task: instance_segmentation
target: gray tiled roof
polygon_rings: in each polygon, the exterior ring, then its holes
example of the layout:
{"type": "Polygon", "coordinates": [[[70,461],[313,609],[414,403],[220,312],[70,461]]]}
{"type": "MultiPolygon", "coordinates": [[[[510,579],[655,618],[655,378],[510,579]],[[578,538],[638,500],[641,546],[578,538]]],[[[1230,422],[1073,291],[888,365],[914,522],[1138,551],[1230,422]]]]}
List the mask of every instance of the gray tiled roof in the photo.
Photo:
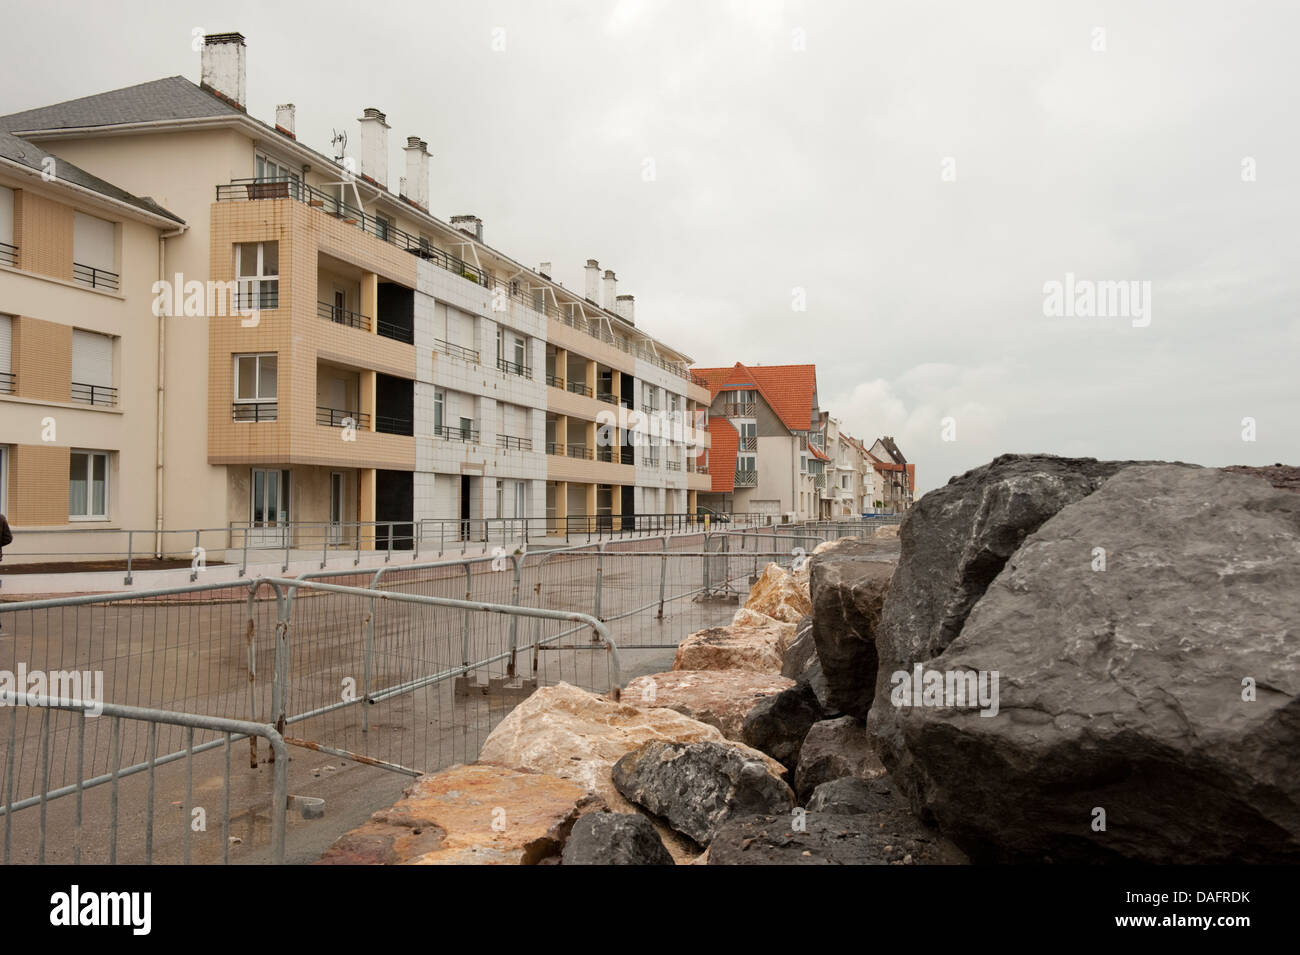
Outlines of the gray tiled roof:
{"type": "Polygon", "coordinates": [[[70,183],[133,206],[146,212],[166,217],[182,224],[184,220],[147,197],[138,197],[107,182],[21,138],[0,130],[0,157],[19,163],[38,172],[43,171],[43,161],[48,156],[55,158],[54,173],[56,180],[70,183]]]}
{"type": "Polygon", "coordinates": [[[0,129],[11,131],[44,130],[114,125],[169,120],[193,119],[242,113],[239,109],[204,90],[182,76],[174,76],[0,117],[0,129]]]}

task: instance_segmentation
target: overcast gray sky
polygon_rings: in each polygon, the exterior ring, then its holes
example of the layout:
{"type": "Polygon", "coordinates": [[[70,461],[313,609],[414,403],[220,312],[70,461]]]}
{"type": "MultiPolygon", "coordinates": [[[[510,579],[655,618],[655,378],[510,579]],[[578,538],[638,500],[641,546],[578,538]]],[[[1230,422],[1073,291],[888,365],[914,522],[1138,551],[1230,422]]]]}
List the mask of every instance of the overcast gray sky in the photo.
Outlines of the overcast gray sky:
{"type": "Polygon", "coordinates": [[[1182,460],[1206,464],[1300,462],[1300,318],[1297,311],[1299,9],[1281,2],[779,2],[775,0],[278,3],[221,3],[72,3],[32,6],[8,22],[0,110],[9,112],[177,74],[199,80],[193,32],[241,31],[247,38],[249,113],[271,122],[276,103],[296,102],[299,138],[326,152],[332,127],[347,129],[353,153],[361,109],[373,105],[387,112],[395,183],[405,135],[423,135],[433,155],[432,210],[442,218],[468,212],[484,218],[487,241],[526,263],[555,262],[555,278],[577,289],[586,257],[618,272],[621,291],[637,294],[637,323],[706,364],[815,362],[822,405],[859,436],[895,435],[925,490],[1006,450],[1182,460]],[[1151,282],[1150,320],[1044,316],[1044,283],[1076,279],[1151,282]],[[1256,441],[1242,441],[1244,417],[1256,419],[1256,441]],[[796,288],[804,290],[807,311],[795,311],[796,288]]]}

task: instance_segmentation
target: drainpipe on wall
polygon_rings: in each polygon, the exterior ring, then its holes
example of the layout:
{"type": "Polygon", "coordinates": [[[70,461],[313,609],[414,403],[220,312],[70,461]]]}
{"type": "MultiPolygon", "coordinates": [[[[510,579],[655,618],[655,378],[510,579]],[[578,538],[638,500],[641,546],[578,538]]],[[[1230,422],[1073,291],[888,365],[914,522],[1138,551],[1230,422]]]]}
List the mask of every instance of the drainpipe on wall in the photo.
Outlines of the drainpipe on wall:
{"type": "MultiPolygon", "coordinates": [[[[157,337],[158,343],[157,366],[155,471],[156,475],[155,500],[155,558],[163,557],[164,502],[164,480],[165,358],[165,322],[169,309],[162,309],[157,316],[157,337]]],[[[166,281],[165,252],[165,239],[181,236],[189,227],[183,224],[177,230],[159,233],[159,251],[158,268],[160,281],[166,281]]]]}

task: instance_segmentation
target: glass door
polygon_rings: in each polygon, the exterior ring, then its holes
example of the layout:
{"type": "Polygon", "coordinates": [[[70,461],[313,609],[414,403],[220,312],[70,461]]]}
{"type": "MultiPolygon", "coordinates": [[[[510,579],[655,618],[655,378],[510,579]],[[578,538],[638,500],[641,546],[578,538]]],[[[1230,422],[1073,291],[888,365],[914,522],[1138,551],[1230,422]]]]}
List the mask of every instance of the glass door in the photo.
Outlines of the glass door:
{"type": "Polygon", "coordinates": [[[344,539],[343,527],[344,515],[344,475],[339,472],[332,472],[330,476],[330,516],[329,539],[331,544],[342,544],[344,539]]]}
{"type": "Polygon", "coordinates": [[[289,505],[289,470],[256,469],[252,470],[251,485],[249,547],[283,547],[287,544],[289,505]]]}

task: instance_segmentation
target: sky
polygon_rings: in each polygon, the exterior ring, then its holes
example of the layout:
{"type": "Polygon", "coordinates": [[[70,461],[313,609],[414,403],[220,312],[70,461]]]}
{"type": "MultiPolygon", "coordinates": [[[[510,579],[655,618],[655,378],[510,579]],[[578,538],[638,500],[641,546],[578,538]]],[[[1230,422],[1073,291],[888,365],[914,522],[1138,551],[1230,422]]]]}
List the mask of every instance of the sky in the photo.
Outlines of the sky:
{"type": "Polygon", "coordinates": [[[1006,451],[1229,464],[1300,463],[1300,184],[1299,6],[1280,2],[779,2],[775,0],[529,0],[522,2],[58,3],[9,19],[0,108],[6,113],[178,74],[199,80],[196,34],[239,31],[247,38],[248,112],[273,122],[277,103],[296,103],[298,138],[326,153],[338,128],[356,153],[360,112],[373,105],[387,113],[394,184],[408,134],[430,142],[433,213],[479,215],[489,244],[579,290],[586,258],[617,271],[620,293],[635,293],[638,325],[704,365],[816,363],[820,404],[856,436],[894,435],[925,491],[1006,451]]]}

